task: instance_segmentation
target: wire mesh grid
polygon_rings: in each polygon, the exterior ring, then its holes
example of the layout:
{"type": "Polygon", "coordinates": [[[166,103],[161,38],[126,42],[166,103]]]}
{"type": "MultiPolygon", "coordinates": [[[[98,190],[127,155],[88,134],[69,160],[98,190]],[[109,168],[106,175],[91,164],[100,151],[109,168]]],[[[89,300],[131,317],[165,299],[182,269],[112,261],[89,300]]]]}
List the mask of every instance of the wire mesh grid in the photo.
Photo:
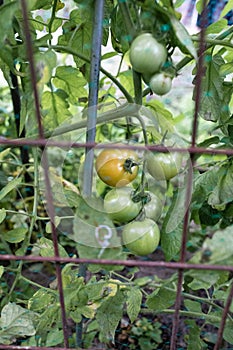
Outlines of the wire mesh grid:
{"type": "MultiPolygon", "coordinates": [[[[182,291],[184,280],[184,271],[189,270],[220,271],[233,272],[233,266],[202,263],[187,263],[187,246],[189,227],[189,210],[186,210],[183,222],[180,255],[178,261],[158,261],[126,259],[112,259],[68,257],[62,257],[59,248],[56,224],[56,215],[53,194],[51,187],[50,171],[47,153],[47,149],[51,147],[86,149],[86,160],[84,164],[84,171],[86,175],[84,182],[84,194],[89,196],[91,189],[90,185],[92,176],[94,153],[92,153],[93,148],[102,149],[111,148],[111,144],[95,144],[95,132],[97,112],[98,98],[98,88],[101,54],[100,50],[102,38],[102,24],[104,0],[95,1],[95,24],[93,29],[91,67],[89,91],[89,98],[88,102],[89,112],[88,116],[87,137],[85,142],[76,142],[48,139],[43,126],[40,108],[40,99],[38,91],[32,39],[30,33],[29,19],[26,0],[21,0],[21,6],[27,52],[30,70],[31,82],[33,91],[38,131],[38,138],[11,139],[1,136],[0,143],[3,146],[13,147],[26,146],[34,148],[41,147],[43,150],[42,165],[44,177],[45,193],[48,214],[50,219],[54,256],[46,256],[1,254],[0,261],[15,261],[22,264],[29,262],[43,262],[54,263],[57,281],[57,288],[59,296],[59,307],[61,315],[61,326],[64,342],[64,347],[27,346],[19,345],[0,345],[0,349],[25,350],[49,349],[58,350],[66,350],[72,348],[69,344],[69,327],[66,312],[64,290],[64,282],[62,276],[62,268],[69,263],[83,266],[87,264],[102,265],[151,268],[155,271],[159,268],[175,270],[178,274],[176,294],[172,322],[172,328],[169,348],[172,350],[177,348],[177,339],[182,311],[182,291]]],[[[196,89],[195,104],[192,128],[192,139],[189,147],[169,147],[149,145],[145,146],[133,144],[128,146],[129,149],[140,151],[147,150],[161,152],[186,152],[190,153],[191,165],[187,174],[186,193],[184,199],[184,207],[188,209],[192,193],[192,183],[193,179],[192,166],[195,162],[195,154],[227,155],[232,156],[233,149],[214,149],[196,146],[198,130],[198,115],[200,107],[201,89],[203,76],[204,54],[206,49],[205,34],[205,24],[200,31],[200,39],[196,77],[196,89]]],[[[230,286],[229,293],[221,312],[221,319],[217,334],[214,350],[220,349],[222,345],[223,335],[230,309],[233,296],[233,286],[230,286]]],[[[203,11],[203,25],[207,17],[207,13],[203,11]]],[[[207,1],[203,1],[203,8],[207,10],[207,1]]],[[[82,321],[77,325],[81,328],[77,332],[82,332],[82,321]]],[[[128,2],[119,1],[119,7],[128,2]]],[[[123,146],[116,145],[120,150],[123,146]]],[[[75,345],[81,347],[82,343],[75,345]]],[[[91,349],[96,347],[88,347],[91,349]]]]}

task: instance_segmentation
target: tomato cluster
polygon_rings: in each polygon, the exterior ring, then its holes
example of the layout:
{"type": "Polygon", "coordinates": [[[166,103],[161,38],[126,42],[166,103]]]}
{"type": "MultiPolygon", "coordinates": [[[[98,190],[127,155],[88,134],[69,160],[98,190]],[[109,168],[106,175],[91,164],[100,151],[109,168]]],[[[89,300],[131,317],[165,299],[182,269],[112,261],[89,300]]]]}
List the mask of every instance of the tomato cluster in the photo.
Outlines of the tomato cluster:
{"type": "MultiPolygon", "coordinates": [[[[138,155],[135,151],[125,147],[125,144],[112,144],[111,148],[107,148],[101,151],[96,158],[95,167],[98,176],[107,186],[107,192],[104,197],[104,210],[109,216],[113,223],[122,229],[122,241],[131,253],[138,255],[147,255],[153,252],[157,248],[160,238],[160,231],[157,222],[162,213],[163,205],[161,198],[150,191],[143,189],[139,189],[138,182],[133,188],[133,182],[137,177],[140,163],[138,155]]],[[[146,166],[145,169],[156,181],[168,181],[177,175],[180,171],[183,160],[183,155],[178,152],[167,153],[155,152],[146,152],[144,161],[146,166]]]]}
{"type": "Polygon", "coordinates": [[[171,76],[167,74],[163,71],[160,70],[166,62],[167,58],[167,51],[164,45],[160,43],[155,39],[151,33],[143,33],[136,37],[133,41],[130,48],[129,55],[130,61],[134,70],[142,74],[143,79],[145,83],[149,85],[150,89],[155,93],[159,95],[163,95],[167,93],[171,90],[172,82],[171,76]]]}
{"type": "Polygon", "coordinates": [[[99,153],[96,159],[95,166],[98,176],[104,183],[112,188],[106,194],[104,198],[104,208],[113,222],[118,226],[124,224],[122,231],[122,242],[128,249],[132,253],[138,255],[147,255],[153,252],[158,246],[160,238],[160,231],[156,222],[161,215],[163,206],[161,199],[153,193],[148,191],[137,191],[131,186],[131,182],[136,178],[139,166],[139,161],[137,153],[132,150],[126,149],[122,147],[118,144],[116,148],[109,148],[104,150],[99,153]]]}

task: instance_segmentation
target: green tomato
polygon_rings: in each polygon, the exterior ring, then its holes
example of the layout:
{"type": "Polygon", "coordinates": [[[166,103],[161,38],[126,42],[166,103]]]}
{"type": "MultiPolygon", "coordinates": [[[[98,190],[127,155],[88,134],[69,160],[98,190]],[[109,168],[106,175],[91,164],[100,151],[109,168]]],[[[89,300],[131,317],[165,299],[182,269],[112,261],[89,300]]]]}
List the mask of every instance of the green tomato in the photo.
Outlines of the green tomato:
{"type": "Polygon", "coordinates": [[[124,245],[128,248],[130,252],[136,255],[143,256],[150,254],[157,248],[160,240],[160,231],[158,226],[152,219],[146,218],[142,221],[134,221],[124,226],[122,233],[122,240],[124,245]]]}
{"type": "Polygon", "coordinates": [[[175,153],[155,153],[157,154],[150,153],[146,155],[146,166],[149,173],[149,174],[157,180],[169,180],[177,175],[181,168],[182,158],[182,157],[181,153],[173,152],[175,153]]]}
{"type": "Polygon", "coordinates": [[[146,217],[156,221],[158,220],[162,213],[163,208],[163,204],[162,201],[158,196],[151,192],[146,192],[146,194],[148,194],[149,199],[147,203],[144,206],[145,213],[146,217]]]}
{"type": "Polygon", "coordinates": [[[168,93],[171,89],[172,85],[172,81],[171,77],[162,72],[160,73],[158,73],[152,76],[149,82],[149,86],[154,93],[158,95],[163,95],[168,93]]]}
{"type": "Polygon", "coordinates": [[[140,211],[142,206],[140,202],[134,202],[132,199],[133,189],[129,187],[123,187],[119,188],[115,188],[111,190],[105,195],[104,202],[104,208],[114,222],[123,223],[128,222],[134,219],[138,215],[140,211]]]}
{"type": "Polygon", "coordinates": [[[160,44],[153,36],[151,33],[145,33],[136,37],[133,41],[130,48],[129,54],[129,58],[131,63],[134,70],[140,73],[148,74],[152,74],[158,71],[163,66],[166,61],[167,57],[167,51],[164,45],[160,44]]]}

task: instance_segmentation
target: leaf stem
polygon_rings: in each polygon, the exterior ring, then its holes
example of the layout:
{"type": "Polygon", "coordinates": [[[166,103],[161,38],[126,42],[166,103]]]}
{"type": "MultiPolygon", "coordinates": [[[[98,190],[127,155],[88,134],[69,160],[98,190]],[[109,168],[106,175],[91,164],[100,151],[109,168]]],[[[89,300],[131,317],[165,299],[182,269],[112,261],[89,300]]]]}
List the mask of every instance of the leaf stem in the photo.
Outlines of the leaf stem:
{"type": "MultiPolygon", "coordinates": [[[[181,310],[179,311],[180,315],[187,317],[199,318],[200,319],[205,319],[210,322],[213,323],[218,323],[221,321],[221,317],[207,314],[199,312],[195,312],[189,311],[181,310]]],[[[164,313],[167,314],[174,314],[175,312],[176,311],[171,309],[157,310],[145,309],[141,309],[141,313],[145,315],[154,314],[156,314],[155,315],[164,313]]]]}
{"type": "Polygon", "coordinates": [[[58,296],[57,292],[54,290],[50,288],[44,287],[44,286],[37,283],[31,280],[30,280],[24,276],[22,275],[21,274],[20,279],[23,280],[29,284],[34,286],[38,288],[38,289],[42,289],[49,293],[53,294],[57,296],[58,296]]]}
{"type": "MultiPolygon", "coordinates": [[[[52,26],[55,19],[57,4],[58,4],[58,0],[54,0],[52,10],[51,16],[48,26],[48,31],[50,35],[52,32],[52,26]]],[[[49,42],[51,45],[51,40],[52,40],[50,37],[49,42]]]]}
{"type": "MultiPolygon", "coordinates": [[[[224,40],[224,41],[220,39],[216,39],[206,38],[205,41],[207,43],[212,45],[210,46],[213,46],[217,45],[224,46],[228,47],[233,48],[233,44],[229,41],[224,40]]],[[[193,37],[192,40],[196,42],[200,42],[200,38],[198,37],[193,37]]]]}
{"type": "MultiPolygon", "coordinates": [[[[74,56],[76,56],[85,61],[85,62],[90,64],[90,59],[88,58],[84,55],[78,52],[70,47],[61,45],[43,45],[40,47],[46,47],[52,49],[70,54],[74,56]]],[[[129,103],[133,103],[133,98],[128,92],[125,88],[119,81],[117,78],[116,78],[110,73],[102,67],[100,67],[100,71],[111,80],[114,82],[114,83],[119,89],[122,92],[126,99],[129,103]]]]}
{"type": "MultiPolygon", "coordinates": [[[[99,116],[96,121],[96,124],[106,123],[115,120],[113,119],[117,119],[125,117],[126,115],[131,116],[129,115],[134,116],[138,118],[136,114],[138,110],[138,106],[132,103],[126,103],[116,108],[99,114],[99,116]]],[[[87,120],[83,120],[76,123],[66,125],[62,127],[56,129],[55,131],[51,132],[45,132],[45,137],[47,138],[61,135],[70,132],[84,128],[86,128],[87,124],[87,120]]]]}
{"type": "MultiPolygon", "coordinates": [[[[210,47],[214,46],[217,41],[217,45],[223,45],[222,44],[222,40],[233,33],[233,26],[232,26],[228,28],[224,32],[216,36],[215,38],[211,38],[211,43],[210,43],[206,46],[205,51],[209,49],[210,47]],[[220,43],[221,41],[221,44],[220,43]]],[[[177,72],[182,69],[182,68],[193,60],[193,58],[191,57],[185,56],[181,61],[177,63],[176,68],[176,70],[177,72]]],[[[207,36],[205,39],[205,40],[207,43],[209,39],[210,40],[207,36]]],[[[193,39],[195,40],[193,41],[197,41],[196,38],[196,34],[193,39]]],[[[226,42],[224,41],[223,41],[224,44],[226,42]]]]}

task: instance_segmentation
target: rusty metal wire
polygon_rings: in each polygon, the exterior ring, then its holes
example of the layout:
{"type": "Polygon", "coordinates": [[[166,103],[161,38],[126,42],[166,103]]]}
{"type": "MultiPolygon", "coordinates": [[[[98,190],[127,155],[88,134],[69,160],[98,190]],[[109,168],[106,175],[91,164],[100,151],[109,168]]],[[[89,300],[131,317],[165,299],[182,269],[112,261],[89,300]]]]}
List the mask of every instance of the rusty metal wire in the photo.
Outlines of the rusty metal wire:
{"type": "MultiPolygon", "coordinates": [[[[191,146],[195,148],[198,132],[198,113],[200,108],[201,94],[202,80],[204,72],[204,64],[205,42],[205,22],[207,22],[207,2],[208,1],[204,0],[202,4],[204,10],[201,22],[202,22],[202,28],[200,32],[200,43],[198,53],[198,57],[196,79],[196,87],[195,106],[193,119],[192,132],[191,146]]],[[[182,239],[181,244],[180,259],[179,261],[184,264],[186,257],[186,249],[188,236],[189,214],[189,208],[191,200],[192,194],[192,184],[193,176],[192,169],[195,164],[194,154],[192,153],[190,156],[191,161],[191,165],[188,170],[188,174],[186,192],[185,202],[184,204],[187,209],[185,213],[183,225],[182,239]]],[[[181,305],[182,297],[182,290],[184,275],[183,277],[184,272],[183,269],[178,269],[178,279],[176,296],[175,307],[174,305],[175,313],[173,319],[173,325],[171,339],[170,350],[176,350],[176,342],[177,334],[179,327],[179,314],[181,305]]]]}
{"type": "Polygon", "coordinates": [[[192,269],[197,270],[201,270],[226,271],[233,272],[233,266],[229,265],[222,265],[200,264],[196,264],[177,262],[152,261],[134,260],[128,260],[100,259],[80,258],[72,257],[68,258],[62,257],[55,257],[57,256],[51,257],[31,256],[18,256],[7,254],[3,254],[0,256],[0,260],[8,261],[11,260],[17,261],[38,262],[51,262],[68,263],[70,262],[79,264],[84,263],[92,264],[111,265],[122,265],[134,267],[134,266],[143,267],[161,267],[171,269],[183,269],[187,270],[192,269]]]}
{"type": "MultiPolygon", "coordinates": [[[[40,110],[39,97],[38,91],[36,83],[36,70],[34,60],[32,39],[30,33],[29,20],[28,15],[27,4],[25,0],[21,0],[22,13],[24,25],[26,41],[26,47],[28,52],[28,56],[30,71],[32,86],[34,96],[35,104],[35,111],[36,117],[38,124],[38,130],[39,136],[42,140],[44,137],[44,132],[40,110]]],[[[46,191],[47,209],[51,222],[52,236],[54,252],[55,257],[59,257],[59,250],[57,234],[55,225],[54,221],[55,217],[55,209],[53,203],[53,198],[49,174],[49,165],[46,150],[44,150],[41,164],[44,172],[45,183],[46,191]]],[[[64,342],[65,347],[68,347],[68,331],[64,297],[63,283],[62,280],[61,268],[60,264],[56,263],[56,271],[58,286],[60,306],[61,306],[61,316],[63,328],[64,342]]]]}

